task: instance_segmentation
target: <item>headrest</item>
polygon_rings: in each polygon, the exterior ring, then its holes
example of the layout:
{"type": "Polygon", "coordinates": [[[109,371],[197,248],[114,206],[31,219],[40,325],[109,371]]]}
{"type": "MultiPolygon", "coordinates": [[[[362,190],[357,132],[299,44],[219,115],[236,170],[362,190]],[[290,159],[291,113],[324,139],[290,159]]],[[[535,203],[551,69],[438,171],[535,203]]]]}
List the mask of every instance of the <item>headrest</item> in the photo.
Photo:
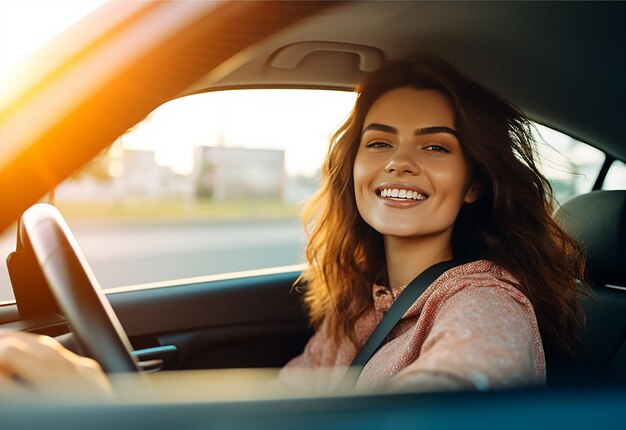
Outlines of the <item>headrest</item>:
{"type": "Polygon", "coordinates": [[[557,220],[563,228],[577,240],[587,257],[587,275],[591,284],[598,283],[620,286],[626,286],[626,191],[596,191],[575,197],[562,205],[555,214],[557,220]]]}

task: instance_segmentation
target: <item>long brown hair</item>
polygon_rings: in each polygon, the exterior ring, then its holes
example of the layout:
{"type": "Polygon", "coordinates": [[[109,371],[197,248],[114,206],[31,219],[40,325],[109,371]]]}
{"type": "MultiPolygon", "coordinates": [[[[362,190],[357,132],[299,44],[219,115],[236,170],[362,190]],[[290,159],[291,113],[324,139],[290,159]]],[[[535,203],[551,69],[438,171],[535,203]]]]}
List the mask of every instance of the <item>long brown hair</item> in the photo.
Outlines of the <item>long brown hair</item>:
{"type": "Polygon", "coordinates": [[[469,161],[473,179],[481,188],[481,196],[475,203],[463,205],[455,223],[452,239],[454,257],[458,259],[487,259],[511,272],[519,283],[515,285],[532,302],[544,340],[548,339],[561,352],[571,353],[578,325],[579,306],[575,279],[583,279],[584,261],[579,246],[552,220],[553,204],[552,187],[536,166],[532,124],[520,111],[488,90],[463,76],[443,60],[428,56],[419,56],[407,60],[390,62],[367,77],[357,90],[357,101],[349,117],[333,137],[322,171],[322,187],[304,209],[304,220],[309,238],[306,253],[309,265],[299,280],[306,283],[305,301],[308,306],[311,323],[317,328],[325,319],[331,334],[337,339],[344,334],[355,343],[354,323],[372,305],[371,288],[386,271],[382,235],[365,223],[358,213],[355,200],[352,172],[365,116],[375,101],[390,90],[401,87],[436,90],[447,96],[454,110],[456,130],[464,152],[469,161]]]}

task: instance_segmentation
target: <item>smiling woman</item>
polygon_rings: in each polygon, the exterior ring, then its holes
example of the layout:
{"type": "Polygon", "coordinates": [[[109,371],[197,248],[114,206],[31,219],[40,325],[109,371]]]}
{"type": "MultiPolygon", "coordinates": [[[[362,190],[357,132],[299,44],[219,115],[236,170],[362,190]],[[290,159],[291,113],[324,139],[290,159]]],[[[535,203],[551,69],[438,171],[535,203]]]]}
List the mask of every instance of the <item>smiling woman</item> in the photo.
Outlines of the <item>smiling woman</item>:
{"type": "Polygon", "coordinates": [[[355,110],[334,137],[324,165],[322,187],[305,211],[307,225],[311,226],[307,250],[308,266],[303,275],[311,320],[318,330],[301,355],[290,362],[280,375],[285,384],[331,388],[338,386],[344,371],[397,298],[411,280],[439,262],[456,259],[458,265],[437,278],[411,306],[360,375],[356,386],[366,388],[385,386],[390,389],[429,390],[500,388],[545,383],[545,352],[552,357],[570,354],[577,340],[572,334],[579,323],[576,279],[583,279],[580,248],[552,219],[552,197],[550,185],[535,166],[532,127],[522,113],[481,86],[465,78],[445,62],[434,57],[420,56],[404,61],[391,62],[369,76],[359,88],[355,110]],[[300,368],[332,368],[329,378],[302,378],[300,368]]]}

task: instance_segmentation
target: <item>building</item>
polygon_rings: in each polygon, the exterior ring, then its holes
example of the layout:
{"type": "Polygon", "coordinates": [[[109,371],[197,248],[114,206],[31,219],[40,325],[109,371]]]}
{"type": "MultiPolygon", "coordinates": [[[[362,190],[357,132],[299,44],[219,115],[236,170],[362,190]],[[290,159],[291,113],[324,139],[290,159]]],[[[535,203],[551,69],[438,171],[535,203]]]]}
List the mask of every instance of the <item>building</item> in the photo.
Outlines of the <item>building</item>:
{"type": "Polygon", "coordinates": [[[285,166],[285,150],[276,150],[224,147],[214,147],[200,146],[195,148],[193,173],[196,195],[200,197],[205,197],[220,201],[230,199],[247,198],[245,199],[268,198],[284,199],[285,194],[286,181],[285,166]]]}
{"type": "Polygon", "coordinates": [[[159,199],[169,197],[179,197],[192,195],[194,191],[192,177],[174,174],[168,167],[156,165],[154,157],[154,151],[124,149],[113,156],[106,154],[98,157],[83,170],[79,175],[64,182],[57,188],[56,197],[61,201],[115,201],[143,199],[159,199]]]}

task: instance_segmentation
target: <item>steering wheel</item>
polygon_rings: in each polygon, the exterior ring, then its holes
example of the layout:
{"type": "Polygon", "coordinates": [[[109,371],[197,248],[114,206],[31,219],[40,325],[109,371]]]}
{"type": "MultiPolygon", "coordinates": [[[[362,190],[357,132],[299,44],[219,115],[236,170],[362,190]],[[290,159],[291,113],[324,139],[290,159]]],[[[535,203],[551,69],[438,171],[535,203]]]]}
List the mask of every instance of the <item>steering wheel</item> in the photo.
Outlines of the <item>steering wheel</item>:
{"type": "Polygon", "coordinates": [[[138,372],[139,368],[131,353],[132,349],[130,342],[118,319],[96,280],[67,224],[58,210],[49,204],[39,203],[26,210],[20,220],[19,234],[24,246],[31,248],[50,290],[60,309],[66,318],[79,344],[86,354],[98,361],[106,373],[138,372]]]}

